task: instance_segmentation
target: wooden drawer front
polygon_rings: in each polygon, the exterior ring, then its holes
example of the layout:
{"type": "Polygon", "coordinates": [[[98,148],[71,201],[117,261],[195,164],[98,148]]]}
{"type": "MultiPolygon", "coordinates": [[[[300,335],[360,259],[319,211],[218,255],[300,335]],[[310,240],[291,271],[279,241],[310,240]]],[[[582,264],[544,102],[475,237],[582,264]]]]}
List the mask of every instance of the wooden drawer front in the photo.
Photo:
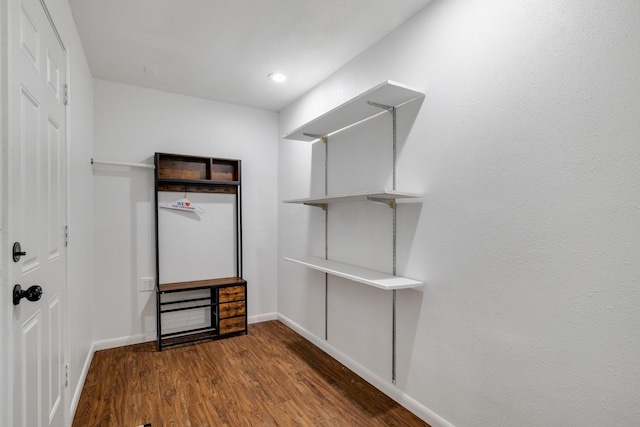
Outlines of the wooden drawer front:
{"type": "Polygon", "coordinates": [[[219,302],[222,303],[226,302],[244,300],[245,298],[245,286],[233,286],[231,287],[219,288],[219,302]]]}
{"type": "Polygon", "coordinates": [[[220,323],[220,334],[224,334],[243,331],[245,330],[246,317],[242,316],[243,317],[236,317],[228,319],[221,319],[219,323],[220,323]]]}
{"type": "Polygon", "coordinates": [[[224,318],[232,317],[236,316],[245,315],[245,301],[239,301],[235,302],[221,304],[219,306],[219,315],[221,319],[224,318]]]}

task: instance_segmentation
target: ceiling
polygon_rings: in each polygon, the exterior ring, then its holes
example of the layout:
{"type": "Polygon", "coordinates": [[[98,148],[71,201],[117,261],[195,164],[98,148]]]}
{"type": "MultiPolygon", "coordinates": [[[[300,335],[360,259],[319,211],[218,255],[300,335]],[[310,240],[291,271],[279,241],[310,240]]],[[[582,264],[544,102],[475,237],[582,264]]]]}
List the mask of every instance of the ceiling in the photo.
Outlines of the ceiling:
{"type": "Polygon", "coordinates": [[[69,1],[93,77],[102,79],[208,99],[276,111],[281,110],[424,7],[431,0],[82,0],[69,1]],[[289,77],[285,83],[273,83],[266,76],[273,72],[283,72],[289,77]]]}

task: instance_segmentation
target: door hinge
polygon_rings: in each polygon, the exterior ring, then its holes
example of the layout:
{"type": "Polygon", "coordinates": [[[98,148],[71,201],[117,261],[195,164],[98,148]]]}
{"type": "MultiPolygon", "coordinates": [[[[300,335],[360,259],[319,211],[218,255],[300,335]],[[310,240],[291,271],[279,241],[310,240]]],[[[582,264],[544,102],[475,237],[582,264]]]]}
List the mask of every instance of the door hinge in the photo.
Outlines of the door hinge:
{"type": "Polygon", "coordinates": [[[64,84],[64,105],[69,105],[69,89],[68,84],[64,84]]]}
{"type": "Polygon", "coordinates": [[[67,247],[69,242],[69,229],[68,225],[65,225],[64,235],[65,247],[67,247]]]}
{"type": "Polygon", "coordinates": [[[64,385],[66,388],[69,384],[69,372],[70,368],[69,364],[65,364],[64,367],[64,385]]]}

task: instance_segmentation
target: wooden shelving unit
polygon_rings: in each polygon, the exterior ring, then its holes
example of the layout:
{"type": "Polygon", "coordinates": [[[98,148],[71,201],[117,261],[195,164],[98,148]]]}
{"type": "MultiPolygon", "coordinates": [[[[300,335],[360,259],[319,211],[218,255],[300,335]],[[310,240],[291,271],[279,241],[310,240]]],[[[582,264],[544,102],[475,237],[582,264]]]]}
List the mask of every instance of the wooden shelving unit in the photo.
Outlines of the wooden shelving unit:
{"type": "MultiPolygon", "coordinates": [[[[155,153],[156,272],[157,346],[159,351],[166,347],[202,340],[225,337],[247,332],[246,293],[246,282],[242,277],[242,217],[241,194],[241,161],[236,160],[162,153],[155,153]],[[160,271],[160,243],[163,231],[159,229],[158,213],[159,209],[158,192],[197,193],[217,193],[235,195],[235,224],[229,224],[236,229],[235,242],[236,276],[179,282],[163,283],[160,271]],[[207,326],[187,329],[166,333],[163,329],[163,317],[171,313],[197,309],[210,309],[210,321],[207,326]],[[180,298],[166,299],[169,294],[181,294],[180,298]],[[194,291],[207,291],[206,295],[200,292],[194,296],[194,291]]],[[[214,242],[216,236],[202,236],[214,242]]]]}

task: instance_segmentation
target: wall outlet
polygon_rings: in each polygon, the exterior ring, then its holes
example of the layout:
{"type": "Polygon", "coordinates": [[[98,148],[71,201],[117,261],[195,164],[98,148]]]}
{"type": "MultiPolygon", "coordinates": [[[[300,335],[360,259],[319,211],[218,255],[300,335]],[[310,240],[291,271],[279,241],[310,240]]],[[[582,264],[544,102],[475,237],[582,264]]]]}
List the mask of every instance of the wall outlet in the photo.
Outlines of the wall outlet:
{"type": "Polygon", "coordinates": [[[153,291],[155,287],[155,282],[153,277],[141,277],[139,281],[139,291],[153,291]]]}

